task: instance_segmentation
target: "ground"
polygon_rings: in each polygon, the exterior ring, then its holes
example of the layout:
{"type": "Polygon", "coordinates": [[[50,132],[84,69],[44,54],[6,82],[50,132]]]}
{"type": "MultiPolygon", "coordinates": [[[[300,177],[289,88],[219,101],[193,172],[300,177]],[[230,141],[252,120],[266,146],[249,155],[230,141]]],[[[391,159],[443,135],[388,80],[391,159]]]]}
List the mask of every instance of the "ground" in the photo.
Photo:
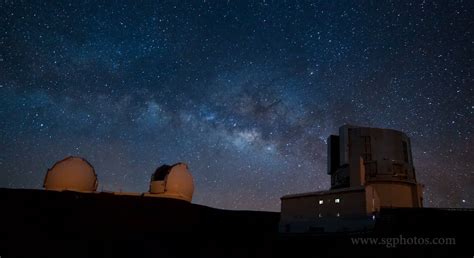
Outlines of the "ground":
{"type": "Polygon", "coordinates": [[[368,257],[429,256],[448,257],[461,256],[472,257],[474,249],[470,245],[468,233],[472,232],[471,219],[474,214],[472,210],[425,209],[394,209],[384,210],[373,231],[356,233],[287,235],[278,233],[279,213],[273,212],[239,211],[221,210],[177,200],[136,196],[117,196],[107,192],[98,194],[17,189],[0,189],[0,230],[1,236],[0,257],[115,257],[119,256],[140,257],[297,257],[353,257],[364,256],[368,257]],[[414,237],[451,237],[456,239],[456,245],[400,245],[394,246],[353,244],[354,238],[361,237],[370,237],[384,240],[401,237],[405,238],[414,237]]]}

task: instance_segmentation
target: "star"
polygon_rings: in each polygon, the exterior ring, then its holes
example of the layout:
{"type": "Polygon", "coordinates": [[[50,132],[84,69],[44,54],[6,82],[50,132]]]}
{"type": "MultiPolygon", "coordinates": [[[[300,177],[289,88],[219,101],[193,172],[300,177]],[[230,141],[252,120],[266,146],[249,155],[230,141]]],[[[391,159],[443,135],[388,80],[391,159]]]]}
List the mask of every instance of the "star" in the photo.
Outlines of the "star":
{"type": "Polygon", "coordinates": [[[0,23],[0,139],[2,150],[0,157],[0,187],[41,188],[48,167],[68,155],[79,155],[90,161],[99,176],[99,189],[111,191],[146,192],[150,175],[162,164],[187,163],[195,179],[195,197],[193,202],[219,208],[248,209],[279,211],[281,195],[327,189],[330,184],[326,170],[327,138],[343,124],[389,128],[405,132],[410,138],[418,182],[425,185],[425,205],[432,207],[456,207],[472,203],[472,119],[472,45],[468,21],[473,19],[474,1],[450,1],[450,8],[440,8],[438,1],[421,5],[380,1],[372,2],[299,3],[288,1],[278,4],[245,2],[189,2],[178,5],[160,2],[138,5],[125,1],[104,8],[93,1],[84,2],[60,0],[39,5],[16,1],[3,1],[0,23]],[[462,202],[452,196],[462,196],[462,202]]]}

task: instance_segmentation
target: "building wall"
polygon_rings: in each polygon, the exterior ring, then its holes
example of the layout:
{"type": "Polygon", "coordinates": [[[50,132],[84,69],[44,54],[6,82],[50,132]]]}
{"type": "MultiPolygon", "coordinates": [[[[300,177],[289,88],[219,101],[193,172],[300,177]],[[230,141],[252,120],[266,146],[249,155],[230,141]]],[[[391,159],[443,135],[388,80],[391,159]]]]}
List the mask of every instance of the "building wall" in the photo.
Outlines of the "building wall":
{"type": "Polygon", "coordinates": [[[422,186],[415,184],[403,184],[395,182],[388,182],[384,183],[380,182],[370,184],[370,186],[374,188],[377,193],[380,200],[380,207],[422,207],[422,202],[419,189],[422,186]]]}
{"type": "Polygon", "coordinates": [[[339,168],[340,164],[339,154],[340,152],[339,147],[340,149],[339,136],[331,135],[328,137],[327,144],[327,156],[328,154],[327,163],[327,173],[330,175],[336,171],[339,168]]]}
{"type": "Polygon", "coordinates": [[[416,182],[411,154],[411,148],[409,139],[404,133],[389,129],[367,128],[357,128],[347,127],[343,130],[348,130],[348,141],[341,143],[346,146],[348,151],[351,182],[351,186],[361,185],[359,163],[361,157],[364,161],[366,173],[366,181],[389,180],[393,181],[416,182]]]}
{"type": "Polygon", "coordinates": [[[365,194],[366,202],[366,211],[367,215],[378,213],[380,210],[380,199],[378,193],[375,188],[371,185],[367,185],[365,186],[365,190],[366,196],[365,194]]]}
{"type": "Polygon", "coordinates": [[[416,178],[411,151],[411,145],[409,137],[402,132],[389,129],[369,128],[346,125],[341,127],[339,131],[340,136],[331,136],[331,146],[337,141],[339,144],[339,152],[334,151],[335,147],[328,148],[328,164],[332,164],[329,170],[331,177],[331,189],[351,187],[355,187],[367,184],[377,184],[374,189],[379,193],[380,203],[381,206],[393,207],[422,207],[422,195],[421,186],[416,184],[416,178]],[[339,169],[334,165],[336,161],[339,161],[339,169]]]}
{"type": "Polygon", "coordinates": [[[327,217],[337,217],[337,213],[341,217],[366,216],[366,201],[364,188],[360,190],[358,191],[343,192],[317,195],[302,196],[302,197],[282,199],[281,210],[281,216],[282,220],[312,220],[327,217]],[[323,200],[323,204],[319,204],[319,200],[323,200]],[[339,198],[339,203],[334,202],[339,198]]]}

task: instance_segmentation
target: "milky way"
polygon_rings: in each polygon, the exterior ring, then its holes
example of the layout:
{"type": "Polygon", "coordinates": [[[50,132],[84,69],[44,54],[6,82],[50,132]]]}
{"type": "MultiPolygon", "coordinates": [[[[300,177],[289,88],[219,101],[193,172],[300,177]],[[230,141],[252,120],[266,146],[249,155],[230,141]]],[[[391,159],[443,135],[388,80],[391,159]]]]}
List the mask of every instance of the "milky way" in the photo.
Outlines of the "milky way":
{"type": "Polygon", "coordinates": [[[330,177],[326,174],[326,139],[345,123],[402,130],[411,137],[418,181],[425,185],[425,205],[436,207],[472,207],[474,194],[473,155],[474,100],[473,87],[473,18],[474,1],[412,1],[326,1],[313,3],[294,1],[228,1],[124,2],[106,1],[102,4],[92,1],[1,1],[0,6],[0,187],[41,188],[46,170],[58,160],[70,155],[83,156],[93,164],[99,176],[99,190],[147,192],[150,177],[155,168],[164,163],[187,162],[195,180],[195,203],[221,208],[236,209],[279,210],[280,198],[284,194],[327,189],[330,177]]]}

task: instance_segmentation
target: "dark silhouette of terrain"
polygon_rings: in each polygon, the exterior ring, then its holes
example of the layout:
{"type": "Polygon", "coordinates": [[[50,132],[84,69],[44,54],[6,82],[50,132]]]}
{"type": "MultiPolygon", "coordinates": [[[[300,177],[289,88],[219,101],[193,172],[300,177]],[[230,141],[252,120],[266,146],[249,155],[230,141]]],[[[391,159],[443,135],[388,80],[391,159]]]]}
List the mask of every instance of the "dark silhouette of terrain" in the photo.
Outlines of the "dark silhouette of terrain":
{"type": "Polygon", "coordinates": [[[0,188],[0,257],[7,257],[168,257],[367,257],[408,257],[421,256],[452,257],[461,256],[472,257],[474,249],[471,244],[473,210],[423,209],[387,209],[382,211],[373,230],[364,232],[342,233],[322,233],[291,235],[278,233],[279,212],[239,211],[221,210],[177,200],[137,196],[114,195],[110,193],[84,193],[0,188]],[[391,248],[384,245],[353,245],[351,237],[399,237],[400,233],[404,237],[452,237],[456,239],[456,245],[401,245],[391,248]]]}

